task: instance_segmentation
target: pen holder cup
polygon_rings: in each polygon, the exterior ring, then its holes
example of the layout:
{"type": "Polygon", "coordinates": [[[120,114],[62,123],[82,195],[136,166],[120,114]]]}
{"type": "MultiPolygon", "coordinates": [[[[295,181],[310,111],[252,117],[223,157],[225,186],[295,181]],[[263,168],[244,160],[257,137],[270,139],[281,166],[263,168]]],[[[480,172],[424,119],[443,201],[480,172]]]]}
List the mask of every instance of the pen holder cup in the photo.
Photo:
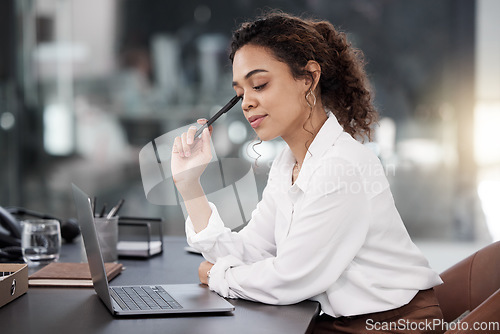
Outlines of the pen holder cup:
{"type": "Polygon", "coordinates": [[[118,224],[119,216],[114,216],[110,218],[104,217],[98,217],[94,218],[95,225],[99,242],[100,248],[103,258],[103,262],[117,262],[118,258],[117,246],[118,242],[118,224]]]}

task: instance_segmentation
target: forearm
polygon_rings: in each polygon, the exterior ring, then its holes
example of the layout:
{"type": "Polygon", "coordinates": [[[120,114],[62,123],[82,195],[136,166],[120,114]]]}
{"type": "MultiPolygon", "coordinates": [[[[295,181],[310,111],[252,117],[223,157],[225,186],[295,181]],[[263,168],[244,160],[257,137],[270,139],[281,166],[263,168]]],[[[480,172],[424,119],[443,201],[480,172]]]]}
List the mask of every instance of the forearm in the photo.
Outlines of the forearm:
{"type": "MultiPolygon", "coordinates": [[[[257,205],[256,209],[252,212],[251,219],[243,229],[237,233],[232,233],[230,229],[226,227],[219,214],[215,204],[209,203],[211,211],[209,226],[201,233],[197,233],[190,216],[186,223],[186,232],[188,244],[203,253],[206,259],[212,262],[216,262],[216,258],[231,254],[240,259],[246,263],[252,263],[276,255],[275,229],[276,213],[275,199],[267,186],[263,192],[262,199],[257,205]]],[[[219,204],[223,205],[226,203],[222,202],[219,204]]],[[[234,219],[240,219],[238,216],[234,219]]]]}
{"type": "Polygon", "coordinates": [[[208,224],[212,211],[209,204],[202,187],[199,182],[195,182],[190,184],[176,184],[178,190],[183,198],[186,209],[189,216],[193,224],[195,232],[198,233],[206,228],[208,224]]]}

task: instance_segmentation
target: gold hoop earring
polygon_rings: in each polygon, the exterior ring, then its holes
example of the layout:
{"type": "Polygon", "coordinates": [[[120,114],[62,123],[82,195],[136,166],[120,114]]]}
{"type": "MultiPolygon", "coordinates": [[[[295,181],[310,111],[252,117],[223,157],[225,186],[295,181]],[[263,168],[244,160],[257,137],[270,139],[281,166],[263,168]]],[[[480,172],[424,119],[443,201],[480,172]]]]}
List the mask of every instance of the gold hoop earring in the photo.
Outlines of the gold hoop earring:
{"type": "Polygon", "coordinates": [[[311,91],[313,90],[309,90],[305,97],[306,102],[311,109],[315,107],[317,100],[315,94],[311,91]],[[311,96],[312,95],[313,101],[312,105],[309,101],[309,96],[311,96]]]}

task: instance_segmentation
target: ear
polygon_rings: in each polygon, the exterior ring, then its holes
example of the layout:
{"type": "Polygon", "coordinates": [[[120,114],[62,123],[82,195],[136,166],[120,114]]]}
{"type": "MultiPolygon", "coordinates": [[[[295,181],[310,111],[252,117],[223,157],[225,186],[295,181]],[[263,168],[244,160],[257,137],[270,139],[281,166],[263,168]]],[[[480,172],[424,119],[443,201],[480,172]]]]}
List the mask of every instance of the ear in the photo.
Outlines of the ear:
{"type": "Polygon", "coordinates": [[[306,85],[308,85],[308,90],[315,91],[316,88],[319,82],[321,75],[321,67],[318,62],[317,62],[313,60],[309,60],[305,67],[305,70],[311,73],[312,77],[313,78],[309,77],[305,80],[306,85]]]}

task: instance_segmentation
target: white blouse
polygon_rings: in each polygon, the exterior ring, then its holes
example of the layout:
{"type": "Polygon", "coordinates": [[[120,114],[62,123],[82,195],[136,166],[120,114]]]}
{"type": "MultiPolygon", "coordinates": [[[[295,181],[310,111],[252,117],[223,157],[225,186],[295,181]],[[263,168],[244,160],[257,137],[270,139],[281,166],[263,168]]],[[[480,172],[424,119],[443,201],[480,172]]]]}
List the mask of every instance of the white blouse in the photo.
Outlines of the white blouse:
{"type": "Polygon", "coordinates": [[[186,222],[186,232],[189,245],[201,251],[206,259],[215,264],[211,270],[209,288],[225,297],[246,299],[271,304],[292,304],[308,299],[320,302],[322,311],[334,317],[355,315],[390,310],[406,304],[420,291],[442,283],[439,275],[430,268],[428,262],[411,240],[397,210],[381,163],[369,149],[345,133],[333,114],[329,113],[328,118],[311,144],[296,182],[292,185],[292,171],[295,159],[287,146],[275,160],[271,168],[267,185],[248,225],[237,233],[225,227],[214,205],[210,203],[212,211],[208,226],[197,234],[189,217],[186,222]]]}

